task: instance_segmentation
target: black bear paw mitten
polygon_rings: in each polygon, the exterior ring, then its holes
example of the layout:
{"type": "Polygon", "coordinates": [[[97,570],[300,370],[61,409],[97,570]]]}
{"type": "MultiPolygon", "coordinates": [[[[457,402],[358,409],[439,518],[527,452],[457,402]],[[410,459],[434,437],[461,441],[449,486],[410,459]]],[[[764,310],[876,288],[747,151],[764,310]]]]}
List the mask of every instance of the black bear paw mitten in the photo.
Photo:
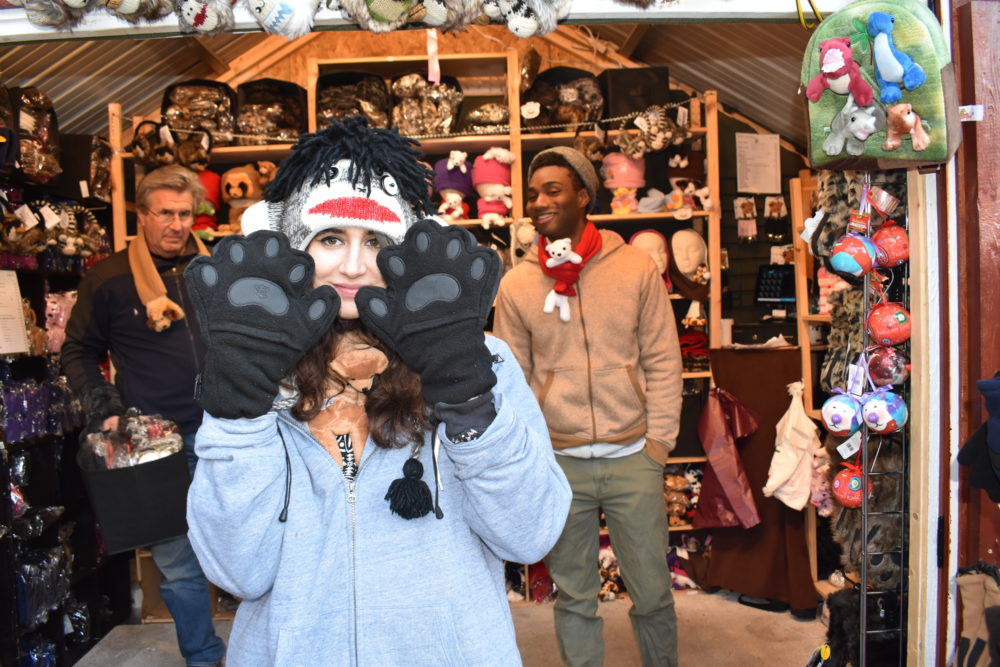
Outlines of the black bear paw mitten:
{"type": "Polygon", "coordinates": [[[442,226],[436,220],[426,219],[417,222],[408,230],[401,245],[386,247],[376,258],[387,288],[363,287],[355,297],[361,319],[367,327],[400,356],[404,363],[421,376],[423,395],[430,406],[440,403],[461,403],[490,390],[496,383],[491,354],[486,346],[484,328],[499,284],[501,261],[493,250],[477,245],[472,234],[460,226],[442,226]]]}
{"type": "Polygon", "coordinates": [[[282,379],[289,375],[306,351],[318,342],[332,325],[340,310],[340,297],[329,285],[312,289],[314,262],[307,253],[292,249],[284,234],[264,230],[245,237],[228,236],[216,246],[211,257],[198,257],[191,261],[184,273],[186,287],[194,303],[207,351],[204,369],[200,376],[196,396],[202,408],[214,416],[224,418],[253,418],[268,413],[282,379]]]}

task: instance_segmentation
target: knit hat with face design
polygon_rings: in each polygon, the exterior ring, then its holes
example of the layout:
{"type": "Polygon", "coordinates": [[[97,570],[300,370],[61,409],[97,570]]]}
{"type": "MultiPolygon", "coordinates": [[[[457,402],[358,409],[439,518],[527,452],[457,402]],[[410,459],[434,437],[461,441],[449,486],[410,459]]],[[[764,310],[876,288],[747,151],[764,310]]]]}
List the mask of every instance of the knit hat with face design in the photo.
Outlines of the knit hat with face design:
{"type": "Polygon", "coordinates": [[[243,214],[242,227],[245,235],[264,228],[281,232],[287,236],[293,249],[305,250],[316,235],[329,228],[360,227],[385,236],[393,243],[400,243],[406,230],[429,211],[428,187],[434,173],[421,162],[416,141],[400,136],[397,131],[368,127],[365,117],[352,116],[315,133],[303,135],[289,156],[282,162],[275,178],[265,188],[263,201],[252,206],[243,214]]]}

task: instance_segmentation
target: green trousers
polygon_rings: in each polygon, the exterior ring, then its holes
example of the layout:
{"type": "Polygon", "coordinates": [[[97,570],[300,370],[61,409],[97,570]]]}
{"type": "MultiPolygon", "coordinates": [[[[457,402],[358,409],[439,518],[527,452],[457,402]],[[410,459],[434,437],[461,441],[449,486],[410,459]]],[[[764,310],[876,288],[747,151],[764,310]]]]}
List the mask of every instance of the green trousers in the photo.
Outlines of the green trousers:
{"type": "Polygon", "coordinates": [[[603,509],[612,544],[632,605],[629,613],[645,667],[677,665],[677,624],[669,570],[666,559],[668,529],[663,497],[663,467],[641,452],[620,458],[581,459],[565,456],[555,456],[573,489],[573,498],[567,523],[556,545],[544,561],[559,591],[554,611],[557,637],[563,659],[570,667],[602,667],[604,659],[603,620],[597,616],[598,596],[601,584],[598,562],[599,540],[599,511],[603,509]]]}

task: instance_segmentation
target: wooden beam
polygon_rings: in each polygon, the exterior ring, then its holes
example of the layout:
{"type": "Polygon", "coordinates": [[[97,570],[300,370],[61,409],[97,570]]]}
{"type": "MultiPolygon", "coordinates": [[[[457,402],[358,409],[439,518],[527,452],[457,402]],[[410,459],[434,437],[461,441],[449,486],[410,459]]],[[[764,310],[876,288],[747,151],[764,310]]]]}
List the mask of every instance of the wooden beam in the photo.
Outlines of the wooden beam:
{"type": "Polygon", "coordinates": [[[624,40],[617,49],[620,54],[626,57],[631,57],[652,25],[648,23],[640,23],[633,26],[624,40]]]}
{"type": "Polygon", "coordinates": [[[241,83],[252,80],[261,72],[300,49],[316,38],[321,34],[313,32],[291,41],[283,37],[271,35],[266,38],[259,44],[243,53],[229,64],[229,71],[216,79],[228,83],[234,88],[241,83]]]}
{"type": "Polygon", "coordinates": [[[194,36],[190,36],[185,39],[186,47],[194,51],[199,54],[198,59],[208,65],[212,70],[213,74],[217,76],[226,73],[229,69],[229,65],[205,44],[204,37],[194,36]]]}

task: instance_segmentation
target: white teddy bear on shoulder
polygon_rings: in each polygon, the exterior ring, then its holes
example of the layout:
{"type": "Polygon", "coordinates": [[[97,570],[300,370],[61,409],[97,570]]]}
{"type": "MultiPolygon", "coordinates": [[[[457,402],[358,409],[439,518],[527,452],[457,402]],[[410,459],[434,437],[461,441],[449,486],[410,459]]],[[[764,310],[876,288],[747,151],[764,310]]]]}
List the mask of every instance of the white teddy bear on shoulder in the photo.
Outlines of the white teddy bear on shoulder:
{"type": "MultiPolygon", "coordinates": [[[[551,241],[545,247],[549,257],[546,261],[546,267],[552,268],[568,262],[579,265],[582,261],[581,256],[572,250],[572,241],[568,237],[551,241]]],[[[557,293],[554,288],[546,296],[543,309],[545,313],[552,313],[558,306],[560,319],[564,322],[570,321],[570,309],[567,296],[557,293]]]]}

